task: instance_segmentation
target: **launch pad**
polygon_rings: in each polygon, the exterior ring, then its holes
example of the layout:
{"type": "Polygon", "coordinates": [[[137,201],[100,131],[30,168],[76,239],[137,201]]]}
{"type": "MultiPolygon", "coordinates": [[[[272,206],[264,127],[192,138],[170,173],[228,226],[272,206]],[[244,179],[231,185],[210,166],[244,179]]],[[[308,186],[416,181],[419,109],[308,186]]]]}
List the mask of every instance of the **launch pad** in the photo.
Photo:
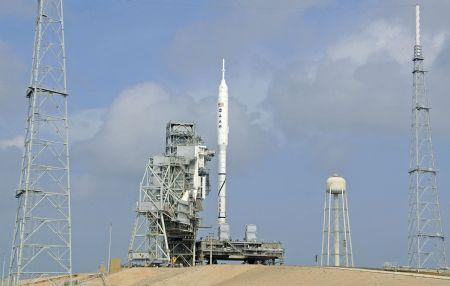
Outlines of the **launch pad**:
{"type": "Polygon", "coordinates": [[[280,242],[269,242],[247,241],[225,241],[212,238],[206,238],[196,242],[196,248],[197,250],[196,255],[198,264],[216,264],[220,261],[241,261],[247,264],[281,265],[283,264],[284,254],[284,250],[280,242]]]}
{"type": "Polygon", "coordinates": [[[146,166],[139,190],[139,197],[136,207],[136,218],[131,237],[128,254],[128,266],[166,266],[170,265],[191,266],[208,262],[212,264],[221,261],[242,261],[243,263],[273,265],[283,263],[284,250],[280,242],[261,242],[256,239],[256,225],[250,224],[246,225],[245,239],[241,241],[230,240],[230,227],[227,222],[226,203],[226,157],[228,141],[228,89],[225,79],[225,62],[223,59],[222,74],[217,109],[218,155],[218,238],[209,236],[207,240],[197,240],[198,229],[200,228],[200,218],[199,214],[203,209],[203,203],[210,192],[210,187],[208,163],[216,153],[207,148],[201,138],[196,132],[194,123],[171,121],[166,125],[166,142],[165,153],[150,157],[146,166]]]}

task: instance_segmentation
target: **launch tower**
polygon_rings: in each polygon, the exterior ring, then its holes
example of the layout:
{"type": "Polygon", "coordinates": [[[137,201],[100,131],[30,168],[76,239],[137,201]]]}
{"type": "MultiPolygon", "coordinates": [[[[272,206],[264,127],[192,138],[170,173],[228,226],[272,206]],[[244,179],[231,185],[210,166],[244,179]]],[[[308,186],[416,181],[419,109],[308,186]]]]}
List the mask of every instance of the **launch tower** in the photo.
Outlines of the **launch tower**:
{"type": "Polygon", "coordinates": [[[202,208],[202,202],[210,192],[209,179],[209,171],[206,165],[215,154],[205,147],[201,138],[195,133],[195,123],[175,122],[168,122],[166,130],[166,154],[156,155],[150,158],[146,166],[143,178],[140,184],[139,197],[136,210],[136,219],[132,233],[129,249],[128,259],[131,266],[141,266],[180,264],[187,266],[195,266],[195,242],[200,219],[198,213],[202,208]]]}

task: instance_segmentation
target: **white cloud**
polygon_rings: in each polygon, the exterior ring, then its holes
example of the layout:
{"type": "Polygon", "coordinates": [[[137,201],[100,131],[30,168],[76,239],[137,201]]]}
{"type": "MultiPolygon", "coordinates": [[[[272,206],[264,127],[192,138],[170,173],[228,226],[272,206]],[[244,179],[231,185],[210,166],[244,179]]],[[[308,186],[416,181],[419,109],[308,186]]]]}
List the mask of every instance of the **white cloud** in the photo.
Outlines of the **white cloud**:
{"type": "Polygon", "coordinates": [[[99,132],[102,125],[104,121],[103,118],[105,114],[106,110],[102,108],[96,108],[94,109],[87,109],[68,116],[71,118],[70,131],[70,142],[72,143],[80,141],[84,141],[92,138],[99,132]]]}
{"type": "Polygon", "coordinates": [[[345,59],[349,59],[356,64],[361,65],[365,64],[369,59],[369,57],[380,51],[386,53],[400,63],[405,63],[409,61],[411,57],[411,41],[412,37],[409,33],[409,29],[407,29],[398,23],[392,23],[385,20],[378,20],[365,27],[360,32],[347,37],[343,37],[340,42],[328,49],[328,55],[331,60],[336,61],[345,59]]]}
{"type": "MultiPolygon", "coordinates": [[[[411,60],[413,51],[412,47],[414,43],[414,36],[409,28],[405,26],[399,21],[389,21],[384,19],[380,19],[371,23],[358,32],[347,37],[343,37],[337,44],[328,48],[327,55],[332,61],[337,61],[347,59],[351,60],[354,64],[363,65],[367,63],[371,57],[379,53],[389,56],[394,59],[400,64],[407,65],[411,60]]],[[[441,50],[447,35],[444,31],[431,36],[426,35],[423,40],[428,64],[431,65],[441,50]]]]}
{"type": "MultiPolygon", "coordinates": [[[[412,83],[412,59],[414,35],[398,21],[376,20],[363,29],[342,38],[335,44],[329,46],[324,56],[316,62],[296,61],[285,67],[272,79],[264,105],[267,111],[272,113],[276,127],[288,138],[300,138],[308,142],[314,142],[318,140],[330,140],[334,135],[344,139],[344,134],[373,134],[379,132],[385,134],[409,131],[411,87],[412,83]]],[[[425,35],[423,42],[425,54],[425,64],[433,72],[427,78],[427,82],[445,76],[438,74],[446,71],[433,71],[433,64],[448,43],[446,31],[438,31],[431,35],[425,35]]],[[[432,107],[447,102],[444,95],[433,93],[432,107]]],[[[442,120],[441,112],[438,107],[433,110],[442,120]]],[[[438,130],[442,130],[437,123],[438,130]]]]}
{"type": "MultiPolygon", "coordinates": [[[[216,115],[215,111],[216,99],[212,97],[196,100],[189,96],[174,96],[155,83],[147,82],[125,89],[104,112],[103,121],[100,127],[95,124],[97,132],[89,139],[78,142],[74,148],[73,156],[81,156],[76,160],[85,167],[84,172],[94,172],[100,176],[120,175],[124,177],[131,176],[136,180],[140,175],[148,157],[152,155],[164,152],[165,130],[166,123],[171,120],[188,121],[196,122],[199,135],[203,137],[207,146],[214,150],[216,146],[216,115]]],[[[249,112],[247,108],[235,100],[230,100],[230,162],[238,167],[250,164],[258,158],[268,148],[274,148],[271,138],[273,134],[254,122],[258,121],[259,113],[249,112]]],[[[94,109],[93,113],[98,114],[94,109]]]]}
{"type": "Polygon", "coordinates": [[[14,138],[0,140],[0,149],[5,150],[3,149],[14,148],[21,150],[25,149],[24,148],[24,137],[22,136],[15,136],[17,137],[12,137],[14,138]]]}

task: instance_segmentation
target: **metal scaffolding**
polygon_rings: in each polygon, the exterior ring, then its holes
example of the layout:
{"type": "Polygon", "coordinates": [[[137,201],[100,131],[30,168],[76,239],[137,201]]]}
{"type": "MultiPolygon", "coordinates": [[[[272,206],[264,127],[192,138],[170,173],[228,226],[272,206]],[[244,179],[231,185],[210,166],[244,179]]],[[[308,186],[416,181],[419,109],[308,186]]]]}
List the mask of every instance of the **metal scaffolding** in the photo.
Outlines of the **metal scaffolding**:
{"type": "Polygon", "coordinates": [[[16,193],[18,204],[11,254],[9,270],[9,285],[19,285],[37,280],[46,279],[53,276],[66,276],[70,278],[72,274],[71,227],[69,160],[67,103],[66,70],[64,38],[63,0],[39,0],[35,34],[32,69],[30,84],[26,95],[29,101],[26,132],[19,184],[16,193]]]}
{"type": "Polygon", "coordinates": [[[150,158],[140,185],[139,198],[136,210],[137,215],[130,242],[128,259],[131,266],[146,265],[157,265],[180,264],[187,266],[195,265],[195,243],[199,222],[198,212],[202,210],[202,202],[209,193],[209,171],[206,167],[206,163],[215,155],[205,147],[200,137],[196,135],[194,123],[168,122],[166,132],[166,153],[162,155],[157,155],[150,158]]]}
{"type": "Polygon", "coordinates": [[[416,42],[414,48],[414,56],[412,111],[411,135],[410,148],[409,191],[409,211],[408,244],[408,262],[410,267],[417,268],[447,268],[447,261],[445,239],[443,231],[440,210],[440,206],[436,181],[436,167],[431,135],[430,114],[429,116],[430,107],[426,92],[424,76],[423,61],[422,47],[420,41],[420,8],[416,5],[416,42]]]}
{"type": "Polygon", "coordinates": [[[243,263],[250,264],[277,265],[282,265],[284,262],[284,249],[280,242],[269,242],[241,240],[225,240],[215,239],[211,236],[209,236],[204,239],[197,241],[196,251],[198,263],[203,264],[216,264],[225,261],[239,261],[243,263]]]}

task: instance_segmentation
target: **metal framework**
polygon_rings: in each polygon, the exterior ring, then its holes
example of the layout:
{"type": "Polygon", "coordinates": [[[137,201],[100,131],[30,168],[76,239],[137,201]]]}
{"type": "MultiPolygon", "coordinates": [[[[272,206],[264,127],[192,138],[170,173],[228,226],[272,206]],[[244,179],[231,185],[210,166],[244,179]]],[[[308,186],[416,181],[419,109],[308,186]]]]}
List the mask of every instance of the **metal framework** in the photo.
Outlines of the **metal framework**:
{"type": "Polygon", "coordinates": [[[416,5],[416,42],[414,48],[414,56],[412,111],[411,135],[410,148],[409,191],[409,212],[408,245],[408,254],[409,266],[415,268],[446,268],[447,264],[446,247],[441,218],[437,184],[436,183],[436,165],[431,136],[430,111],[429,101],[427,97],[424,77],[423,60],[422,47],[420,41],[420,8],[416,5]]]}
{"type": "Polygon", "coordinates": [[[222,261],[240,261],[247,264],[281,265],[284,263],[284,249],[280,242],[272,242],[250,241],[246,240],[242,241],[234,240],[236,241],[215,239],[211,236],[207,237],[207,238],[197,241],[197,245],[196,249],[198,262],[202,264],[216,264],[222,261]]]}
{"type": "Polygon", "coordinates": [[[19,184],[16,194],[18,201],[18,206],[12,246],[9,270],[9,285],[19,285],[37,280],[44,279],[54,276],[66,276],[70,278],[72,274],[71,227],[70,192],[67,102],[65,51],[64,40],[63,0],[39,0],[35,34],[31,80],[26,96],[29,102],[26,132],[19,184]]]}
{"type": "Polygon", "coordinates": [[[202,210],[202,200],[209,194],[209,171],[206,167],[206,163],[215,154],[202,145],[202,139],[195,134],[195,125],[191,123],[168,122],[166,133],[166,154],[151,157],[145,169],[144,175],[140,185],[139,198],[136,210],[137,215],[130,242],[128,259],[131,266],[137,266],[142,265],[146,266],[157,265],[180,264],[187,266],[195,265],[195,243],[199,222],[198,212],[202,210]]]}

